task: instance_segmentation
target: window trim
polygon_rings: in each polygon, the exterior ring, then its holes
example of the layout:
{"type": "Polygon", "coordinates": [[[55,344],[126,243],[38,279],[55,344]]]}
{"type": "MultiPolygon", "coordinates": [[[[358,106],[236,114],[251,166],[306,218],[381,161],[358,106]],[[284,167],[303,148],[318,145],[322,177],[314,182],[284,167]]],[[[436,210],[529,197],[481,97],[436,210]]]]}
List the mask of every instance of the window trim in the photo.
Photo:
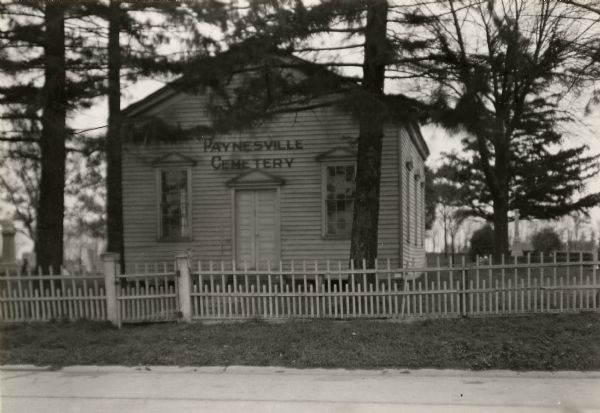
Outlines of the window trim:
{"type": "Polygon", "coordinates": [[[157,242],[188,242],[193,240],[193,227],[192,223],[193,219],[192,206],[192,187],[191,183],[192,179],[192,166],[173,165],[171,166],[158,166],[156,169],[156,221],[157,225],[156,232],[157,242]],[[162,172],[166,171],[185,171],[187,176],[187,191],[188,195],[187,200],[188,219],[187,228],[189,235],[180,237],[167,237],[163,236],[162,217],[161,211],[162,187],[162,172]]]}
{"type": "Polygon", "coordinates": [[[321,225],[321,237],[325,240],[347,240],[351,239],[351,230],[345,234],[328,234],[327,229],[328,225],[327,208],[327,167],[332,166],[353,166],[355,170],[355,176],[356,174],[356,162],[355,158],[345,157],[346,158],[339,157],[335,158],[323,159],[321,162],[321,225]]]}

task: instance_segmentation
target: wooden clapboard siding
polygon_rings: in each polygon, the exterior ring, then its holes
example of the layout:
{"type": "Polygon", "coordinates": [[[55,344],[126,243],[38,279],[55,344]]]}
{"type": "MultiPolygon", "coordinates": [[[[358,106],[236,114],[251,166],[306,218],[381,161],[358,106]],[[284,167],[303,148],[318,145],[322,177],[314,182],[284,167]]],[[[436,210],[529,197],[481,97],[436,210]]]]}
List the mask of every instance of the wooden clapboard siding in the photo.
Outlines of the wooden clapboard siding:
{"type": "MultiPolygon", "coordinates": [[[[310,259],[323,261],[329,259],[348,260],[350,240],[322,239],[322,186],[321,165],[315,157],[337,147],[348,147],[358,133],[358,127],[349,116],[330,107],[282,115],[251,130],[216,137],[215,141],[224,142],[265,140],[302,141],[303,150],[232,153],[205,152],[201,139],[178,144],[158,143],[143,145],[126,144],[123,160],[125,243],[126,259],[131,262],[147,260],[170,260],[177,249],[191,249],[195,258],[203,260],[232,260],[234,248],[233,208],[234,204],[233,189],[227,187],[226,182],[244,172],[243,170],[214,170],[210,164],[212,155],[220,155],[228,159],[242,158],[257,159],[280,158],[294,158],[292,168],[261,169],[286,181],[280,189],[280,241],[281,257],[283,261],[310,259]],[[191,172],[192,202],[192,240],[188,242],[161,242],[157,240],[157,198],[156,169],[150,162],[171,152],[177,152],[198,161],[191,172]]],[[[393,266],[403,262],[400,256],[400,224],[398,191],[401,186],[398,169],[399,142],[410,148],[411,142],[402,135],[397,126],[387,126],[383,146],[379,235],[379,258],[391,258],[393,266]]],[[[203,97],[179,94],[158,104],[141,115],[154,115],[185,128],[208,123],[203,97]]],[[[408,248],[412,258],[418,248],[408,248]]]]}
{"type": "Polygon", "coordinates": [[[379,224],[378,231],[379,237],[378,256],[386,258],[393,258],[392,265],[398,265],[400,261],[398,243],[399,221],[397,212],[398,204],[398,189],[399,181],[397,165],[398,139],[397,127],[386,127],[382,150],[382,161],[381,170],[379,224]]]}
{"type": "Polygon", "coordinates": [[[399,183],[401,194],[402,237],[401,237],[403,256],[403,267],[425,267],[424,232],[424,215],[425,211],[424,196],[424,190],[420,187],[420,183],[415,185],[414,174],[420,174],[420,181],[424,180],[424,160],[411,138],[408,130],[403,128],[399,132],[400,138],[400,166],[399,168],[401,176],[399,183]],[[416,205],[416,215],[415,212],[415,187],[419,188],[416,205]],[[412,162],[413,168],[410,172],[406,166],[406,162],[412,162]],[[408,238],[406,234],[411,234],[408,238]]]}

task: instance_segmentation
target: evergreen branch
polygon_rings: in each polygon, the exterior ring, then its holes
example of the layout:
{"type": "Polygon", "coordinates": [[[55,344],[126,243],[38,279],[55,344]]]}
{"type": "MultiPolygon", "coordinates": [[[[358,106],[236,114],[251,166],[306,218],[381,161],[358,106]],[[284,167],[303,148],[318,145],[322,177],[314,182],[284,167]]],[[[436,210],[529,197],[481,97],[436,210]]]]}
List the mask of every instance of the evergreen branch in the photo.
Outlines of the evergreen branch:
{"type": "Polygon", "coordinates": [[[559,2],[578,7],[595,13],[600,15],[600,7],[595,7],[591,5],[583,3],[583,2],[571,0],[559,0],[559,2]]]}
{"type": "Polygon", "coordinates": [[[356,44],[352,44],[343,46],[339,46],[335,47],[334,46],[328,47],[308,47],[296,49],[293,50],[294,53],[309,52],[329,51],[338,50],[342,50],[355,48],[364,47],[364,43],[360,43],[356,44]]]}
{"type": "Polygon", "coordinates": [[[39,139],[29,138],[20,137],[16,138],[12,138],[1,136],[0,137],[0,141],[3,142],[16,143],[20,142],[37,143],[39,142],[39,139]]]}

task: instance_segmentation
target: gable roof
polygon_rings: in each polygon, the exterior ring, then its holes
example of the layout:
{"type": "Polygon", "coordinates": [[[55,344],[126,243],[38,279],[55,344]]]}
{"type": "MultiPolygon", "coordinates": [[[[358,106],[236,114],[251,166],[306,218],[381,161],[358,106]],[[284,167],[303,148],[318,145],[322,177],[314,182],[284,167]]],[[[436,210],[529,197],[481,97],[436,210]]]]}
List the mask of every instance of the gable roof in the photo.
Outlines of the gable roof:
{"type": "MultiPolygon", "coordinates": [[[[338,74],[316,63],[301,58],[284,51],[279,50],[275,50],[270,53],[276,58],[281,59],[282,69],[288,65],[290,69],[295,69],[309,76],[317,74],[325,76],[337,85],[345,84],[350,85],[357,85],[355,80],[338,74]]],[[[186,91],[180,88],[179,85],[189,83],[189,79],[184,75],[166,84],[166,85],[137,102],[131,104],[122,110],[122,115],[129,117],[142,113],[178,93],[186,91]]]]}
{"type": "MultiPolygon", "coordinates": [[[[392,114],[397,114],[404,113],[411,114],[409,119],[402,121],[408,126],[407,128],[410,136],[421,155],[425,158],[430,154],[428,147],[420,131],[419,125],[412,114],[418,112],[421,104],[415,100],[400,94],[388,95],[385,98],[385,104],[389,106],[392,114]]],[[[184,75],[147,96],[139,101],[128,106],[122,110],[122,114],[126,117],[130,117],[142,114],[159,104],[180,93],[188,93],[179,86],[189,81],[184,75]]],[[[359,86],[354,79],[340,75],[316,63],[308,61],[284,51],[276,50],[272,54],[281,59],[285,64],[308,75],[319,74],[324,75],[331,78],[331,81],[340,87],[340,91],[344,91],[343,85],[348,85],[359,86]]]]}
{"type": "Polygon", "coordinates": [[[126,117],[129,117],[146,111],[160,103],[181,92],[174,87],[175,80],[157,90],[138,101],[131,104],[121,111],[121,114],[126,117]]]}
{"type": "Polygon", "coordinates": [[[425,159],[430,155],[430,151],[427,144],[424,139],[419,126],[414,120],[408,123],[407,133],[420,155],[425,159]]]}

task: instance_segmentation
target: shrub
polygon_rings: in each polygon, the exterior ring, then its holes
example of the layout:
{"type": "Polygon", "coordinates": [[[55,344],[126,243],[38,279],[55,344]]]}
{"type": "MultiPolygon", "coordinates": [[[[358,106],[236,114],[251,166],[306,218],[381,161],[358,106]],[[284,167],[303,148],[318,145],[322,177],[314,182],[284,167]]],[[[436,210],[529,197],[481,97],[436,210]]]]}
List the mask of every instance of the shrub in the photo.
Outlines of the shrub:
{"type": "Polygon", "coordinates": [[[474,232],[471,238],[470,242],[471,248],[470,253],[473,260],[478,256],[486,256],[493,253],[494,237],[494,232],[492,227],[488,224],[479,229],[474,232]]]}
{"type": "Polygon", "coordinates": [[[531,239],[532,247],[536,252],[547,253],[562,249],[562,243],[558,234],[550,227],[545,227],[533,235],[531,239]]]}

